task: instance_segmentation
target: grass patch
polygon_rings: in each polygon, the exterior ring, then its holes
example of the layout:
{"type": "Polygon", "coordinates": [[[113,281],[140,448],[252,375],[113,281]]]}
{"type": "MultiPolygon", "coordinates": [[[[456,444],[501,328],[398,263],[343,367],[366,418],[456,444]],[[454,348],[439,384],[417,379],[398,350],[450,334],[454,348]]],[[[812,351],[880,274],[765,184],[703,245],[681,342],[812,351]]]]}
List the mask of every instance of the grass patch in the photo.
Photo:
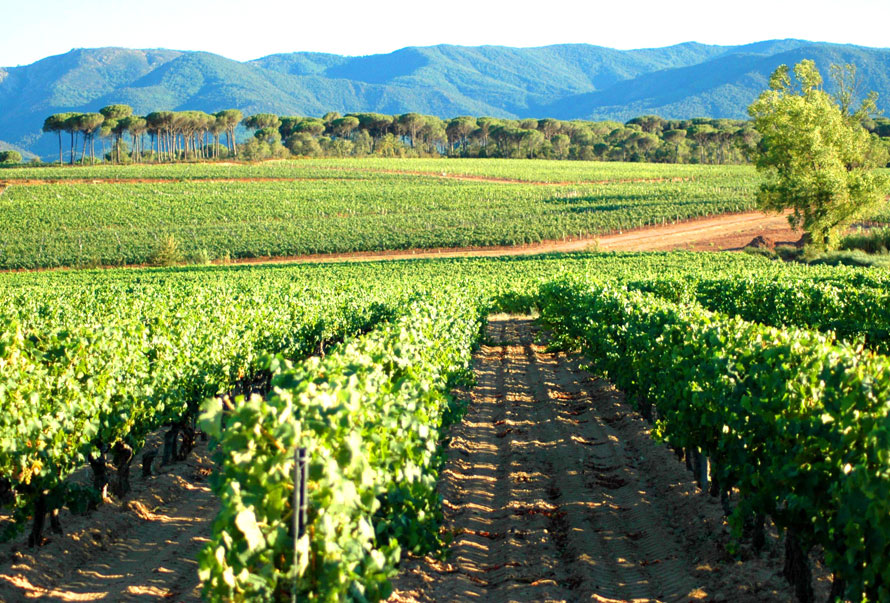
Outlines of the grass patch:
{"type": "Polygon", "coordinates": [[[855,250],[842,250],[824,253],[806,262],[812,265],[822,265],[837,266],[841,265],[861,267],[880,267],[885,268],[890,267],[890,254],[869,254],[861,250],[857,249],[855,250]]]}
{"type": "Polygon", "coordinates": [[[850,251],[859,250],[869,254],[886,254],[890,248],[890,228],[885,227],[868,230],[860,230],[859,232],[848,235],[841,242],[840,249],[850,251]]]}

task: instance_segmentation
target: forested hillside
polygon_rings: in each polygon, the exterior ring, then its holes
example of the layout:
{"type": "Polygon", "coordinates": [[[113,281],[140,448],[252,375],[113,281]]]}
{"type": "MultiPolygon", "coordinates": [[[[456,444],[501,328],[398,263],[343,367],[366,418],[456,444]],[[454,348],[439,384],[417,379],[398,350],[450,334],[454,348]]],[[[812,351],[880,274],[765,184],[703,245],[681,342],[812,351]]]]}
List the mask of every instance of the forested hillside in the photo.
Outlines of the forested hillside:
{"type": "Polygon", "coordinates": [[[826,74],[830,63],[856,63],[863,91],[879,91],[879,108],[890,109],[890,50],[776,39],[742,46],[716,46],[688,43],[664,48],[623,51],[581,44],[534,48],[434,46],[405,48],[389,54],[353,57],[304,52],[274,55],[243,63],[210,53],[112,48],[78,49],[25,66],[0,68],[0,144],[50,157],[57,141],[40,131],[46,115],[67,111],[90,112],[114,103],[130,104],[138,115],[159,110],[200,110],[208,113],[235,107],[245,113],[322,116],[327,111],[397,113],[415,112],[447,118],[465,114],[503,118],[615,119],[622,122],[639,115],[656,114],[664,118],[745,118],[745,108],[765,86],[768,75],[781,63],[793,64],[806,56],[826,74]]]}

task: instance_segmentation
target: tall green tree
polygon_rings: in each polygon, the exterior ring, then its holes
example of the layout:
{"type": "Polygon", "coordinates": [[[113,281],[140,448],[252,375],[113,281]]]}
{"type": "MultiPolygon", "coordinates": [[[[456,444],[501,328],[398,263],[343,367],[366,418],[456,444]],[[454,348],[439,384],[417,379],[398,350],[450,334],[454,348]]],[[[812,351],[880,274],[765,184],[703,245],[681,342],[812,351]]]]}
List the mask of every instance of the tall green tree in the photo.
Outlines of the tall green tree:
{"type": "Polygon", "coordinates": [[[133,162],[138,162],[142,152],[141,141],[143,135],[148,129],[148,124],[146,119],[140,116],[132,115],[123,119],[123,130],[131,135],[131,158],[133,162]]]}
{"type": "Polygon", "coordinates": [[[83,134],[84,139],[83,152],[81,158],[81,163],[83,163],[87,145],[89,145],[91,163],[95,162],[95,157],[94,140],[96,132],[99,131],[105,119],[103,115],[99,113],[84,113],[79,116],[79,121],[78,128],[83,134]]]}
{"type": "Polygon", "coordinates": [[[82,123],[81,114],[77,113],[68,113],[64,121],[63,130],[70,134],[70,154],[69,161],[70,165],[74,165],[76,154],[75,148],[76,144],[77,134],[81,132],[81,127],[82,123]]]}
{"type": "Polygon", "coordinates": [[[103,107],[98,111],[105,119],[114,124],[110,125],[109,129],[113,135],[112,158],[115,162],[120,162],[119,150],[120,144],[119,144],[125,130],[123,120],[133,114],[133,109],[129,105],[121,104],[114,104],[103,107]]]}
{"type": "Polygon", "coordinates": [[[260,113],[249,116],[243,120],[243,125],[248,128],[256,130],[254,136],[259,139],[263,139],[271,136],[271,131],[274,130],[279,141],[282,136],[278,130],[281,125],[281,120],[278,115],[267,113],[260,113]]]}
{"type": "Polygon", "coordinates": [[[235,130],[241,121],[243,116],[240,110],[236,109],[228,109],[216,113],[215,116],[223,126],[226,132],[227,148],[232,157],[237,156],[237,150],[235,142],[235,130]]]}
{"type": "Polygon", "coordinates": [[[425,122],[423,116],[417,113],[412,113],[401,114],[397,119],[397,123],[402,127],[409,137],[411,148],[415,148],[417,136],[419,129],[422,128],[425,122]]]}
{"type": "Polygon", "coordinates": [[[334,135],[343,138],[349,138],[354,130],[359,127],[360,123],[359,119],[354,116],[347,116],[335,118],[329,123],[329,127],[334,135]]]}
{"type": "Polygon", "coordinates": [[[47,117],[42,128],[43,132],[52,133],[52,132],[57,133],[59,146],[59,166],[63,164],[62,136],[62,132],[66,131],[66,121],[71,117],[72,113],[57,113],[47,117]]]}
{"type": "Polygon", "coordinates": [[[788,66],[782,65],[771,76],[769,86],[747,110],[761,136],[755,155],[755,164],[765,179],[757,195],[759,205],[766,210],[793,210],[789,220],[792,226],[801,228],[809,234],[811,248],[820,249],[833,248],[845,227],[858,217],[884,202],[889,191],[887,179],[872,169],[886,163],[886,152],[877,141],[862,125],[863,116],[874,112],[874,94],[867,97],[860,108],[852,113],[822,89],[822,77],[812,60],[804,60],[794,67],[794,82],[788,66]]]}
{"type": "Polygon", "coordinates": [[[680,146],[685,141],[687,133],[686,129],[671,129],[663,132],[663,139],[665,142],[673,147],[674,162],[679,162],[679,156],[680,146]]]}
{"type": "Polygon", "coordinates": [[[169,111],[154,111],[145,116],[148,133],[154,137],[156,148],[156,156],[158,161],[166,160],[168,157],[168,141],[173,117],[173,113],[169,111]]]}
{"type": "MultiPolygon", "coordinates": [[[[460,116],[449,120],[446,129],[447,136],[453,152],[454,152],[454,145],[459,142],[463,150],[466,150],[469,135],[478,127],[476,118],[472,116],[460,116]]],[[[533,127],[537,128],[537,120],[530,120],[534,122],[533,127]]]]}
{"type": "Polygon", "coordinates": [[[538,120],[537,127],[541,132],[546,140],[549,141],[561,130],[561,122],[552,118],[538,120]]]}

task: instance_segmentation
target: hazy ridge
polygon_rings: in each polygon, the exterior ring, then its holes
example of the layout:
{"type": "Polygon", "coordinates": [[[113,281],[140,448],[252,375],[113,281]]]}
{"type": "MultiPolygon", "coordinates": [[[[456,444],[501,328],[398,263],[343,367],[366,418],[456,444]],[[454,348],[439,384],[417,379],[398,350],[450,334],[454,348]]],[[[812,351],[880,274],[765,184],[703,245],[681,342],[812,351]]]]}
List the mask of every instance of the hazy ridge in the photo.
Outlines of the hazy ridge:
{"type": "Polygon", "coordinates": [[[248,113],[263,112],[317,116],[329,111],[399,113],[411,111],[448,117],[464,114],[503,117],[554,117],[562,119],[627,119],[647,113],[669,118],[710,117],[744,118],[746,107],[766,85],[769,74],[780,64],[793,64],[804,58],[813,58],[826,76],[831,63],[854,62],[862,78],[862,91],[877,90],[881,109],[890,109],[890,50],[794,40],[771,40],[740,46],[714,46],[692,42],[661,48],[624,51],[583,44],[561,45],[534,48],[439,46],[404,48],[388,54],[353,57],[306,52],[273,55],[242,63],[212,53],[158,49],[141,50],[117,48],[77,49],[24,66],[0,68],[0,148],[11,147],[51,156],[57,141],[40,131],[45,116],[62,111],[93,111],[110,103],[128,103],[140,114],[155,110],[202,110],[210,112],[233,107],[248,113]]]}

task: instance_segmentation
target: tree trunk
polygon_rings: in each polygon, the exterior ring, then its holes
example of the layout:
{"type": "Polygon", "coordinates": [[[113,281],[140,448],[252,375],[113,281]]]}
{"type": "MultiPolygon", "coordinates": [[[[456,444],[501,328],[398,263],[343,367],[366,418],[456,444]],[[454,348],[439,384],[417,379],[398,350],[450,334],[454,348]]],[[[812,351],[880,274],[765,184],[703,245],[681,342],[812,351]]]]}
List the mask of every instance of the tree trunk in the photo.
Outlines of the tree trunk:
{"type": "Polygon", "coordinates": [[[142,462],[142,477],[145,478],[150,477],[152,472],[151,467],[152,464],[158,455],[158,451],[154,448],[153,450],[147,451],[143,453],[142,462]]]}
{"type": "Polygon", "coordinates": [[[814,599],[811,574],[807,552],[802,547],[794,532],[788,530],[786,536],[785,564],[783,570],[783,575],[794,588],[797,599],[800,603],[812,603],[814,599]]]}
{"type": "Polygon", "coordinates": [[[59,162],[60,168],[63,164],[63,156],[62,139],[62,135],[61,137],[62,131],[60,130],[57,131],[58,136],[59,146],[59,162]]]}
{"type": "Polygon", "coordinates": [[[33,519],[32,530],[28,538],[28,547],[43,546],[43,529],[45,524],[46,510],[46,496],[42,494],[35,500],[33,519]]]}
{"type": "Polygon", "coordinates": [[[100,453],[98,457],[91,455],[88,458],[89,463],[93,472],[93,486],[99,493],[104,499],[108,484],[107,469],[104,456],[104,453],[100,453]]]}
{"type": "Polygon", "coordinates": [[[835,574],[833,576],[832,587],[828,599],[828,603],[834,603],[835,601],[842,600],[845,594],[846,586],[845,582],[839,575],[835,574]]]}
{"type": "Polygon", "coordinates": [[[180,428],[179,424],[173,424],[164,436],[164,440],[161,465],[165,466],[173,462],[178,455],[177,448],[178,433],[180,428]]]}
{"type": "Polygon", "coordinates": [[[130,490],[129,475],[129,471],[132,460],[134,456],[134,452],[130,446],[122,442],[118,442],[114,448],[114,463],[116,471],[115,480],[112,485],[112,492],[119,497],[123,497],[130,490]]]}

